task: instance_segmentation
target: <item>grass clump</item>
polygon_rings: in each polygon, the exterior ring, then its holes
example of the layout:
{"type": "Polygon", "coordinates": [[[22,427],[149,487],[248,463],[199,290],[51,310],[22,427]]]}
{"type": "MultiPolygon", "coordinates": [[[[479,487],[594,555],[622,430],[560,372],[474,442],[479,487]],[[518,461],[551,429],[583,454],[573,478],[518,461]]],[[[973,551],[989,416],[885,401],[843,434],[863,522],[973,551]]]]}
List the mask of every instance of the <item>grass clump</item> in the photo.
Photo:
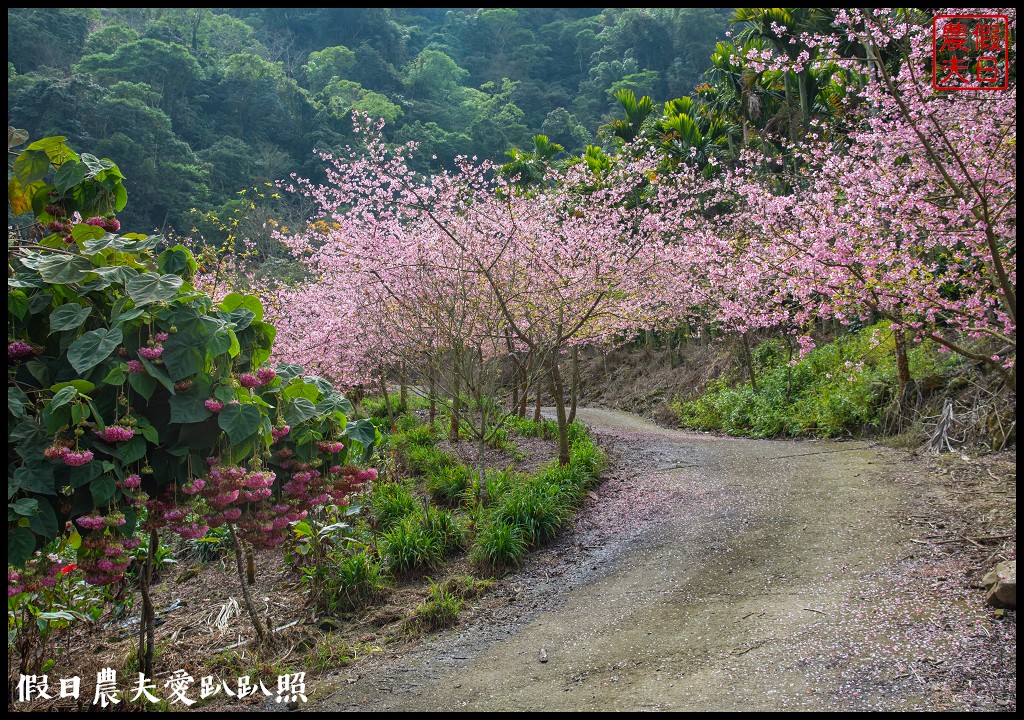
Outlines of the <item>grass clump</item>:
{"type": "Polygon", "coordinates": [[[403,452],[404,464],[408,471],[414,474],[429,476],[444,469],[456,467],[460,464],[457,458],[433,446],[411,445],[403,452]]]}
{"type": "Polygon", "coordinates": [[[388,590],[388,577],[380,560],[365,550],[360,550],[349,556],[342,557],[338,563],[334,575],[335,585],[332,589],[339,605],[349,609],[358,609],[381,597],[388,590]]]}
{"type": "Polygon", "coordinates": [[[493,518],[483,528],[474,541],[472,552],[472,560],[478,567],[487,572],[501,570],[520,565],[528,550],[528,543],[519,525],[505,520],[493,518]]]}
{"type": "Polygon", "coordinates": [[[417,511],[419,506],[418,502],[406,485],[398,482],[376,484],[371,494],[370,502],[372,515],[376,528],[380,531],[386,531],[417,511]]]}
{"type": "Polygon", "coordinates": [[[430,570],[438,566],[444,557],[444,544],[442,539],[430,529],[423,526],[418,517],[407,517],[381,535],[382,545],[381,555],[385,560],[389,569],[396,575],[405,576],[430,570]]]}
{"type": "Polygon", "coordinates": [[[425,530],[436,537],[440,545],[442,554],[448,556],[466,548],[467,541],[467,533],[461,522],[448,510],[441,509],[428,505],[424,510],[422,524],[425,530]]]}
{"type": "Polygon", "coordinates": [[[425,477],[425,488],[435,502],[450,506],[458,504],[464,497],[473,480],[473,470],[463,465],[459,464],[436,468],[425,477]]]}
{"type": "Polygon", "coordinates": [[[525,542],[529,545],[536,545],[543,541],[551,538],[570,516],[570,498],[563,494],[558,484],[545,475],[541,475],[507,494],[496,508],[493,516],[497,521],[518,527],[525,542]]]}
{"type": "Polygon", "coordinates": [[[443,585],[435,583],[431,580],[428,598],[415,609],[413,616],[406,624],[406,630],[426,632],[436,630],[454,625],[464,604],[464,599],[448,588],[447,584],[443,585]]]}

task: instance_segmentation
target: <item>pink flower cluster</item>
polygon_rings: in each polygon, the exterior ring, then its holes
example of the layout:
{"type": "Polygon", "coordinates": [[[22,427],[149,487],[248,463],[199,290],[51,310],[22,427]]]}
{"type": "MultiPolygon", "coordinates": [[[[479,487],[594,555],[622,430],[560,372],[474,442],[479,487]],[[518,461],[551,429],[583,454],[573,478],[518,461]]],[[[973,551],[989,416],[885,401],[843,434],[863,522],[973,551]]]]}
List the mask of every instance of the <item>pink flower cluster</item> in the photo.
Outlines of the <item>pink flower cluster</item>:
{"type": "Polygon", "coordinates": [[[216,414],[220,412],[224,407],[223,403],[215,399],[210,399],[204,400],[204,407],[212,413],[216,414]]]}
{"type": "Polygon", "coordinates": [[[43,455],[47,458],[53,460],[62,460],[66,465],[74,467],[85,465],[92,461],[94,456],[92,452],[88,450],[82,451],[76,451],[71,449],[70,444],[59,441],[44,450],[43,455]]]}
{"type": "Polygon", "coordinates": [[[21,572],[9,567],[8,576],[8,596],[11,597],[22,592],[32,592],[43,587],[49,588],[55,586],[61,574],[61,565],[59,561],[55,561],[49,556],[44,557],[37,553],[36,557],[29,560],[21,572]]]}
{"type": "Polygon", "coordinates": [[[85,223],[92,226],[102,227],[109,232],[114,233],[120,231],[120,222],[115,218],[105,218],[96,216],[86,219],[85,223]]]}
{"type": "Polygon", "coordinates": [[[198,539],[204,537],[209,530],[209,526],[200,524],[196,522],[191,522],[186,524],[175,524],[169,525],[169,529],[179,535],[186,540],[191,539],[198,539]]]}
{"type": "Polygon", "coordinates": [[[34,353],[33,347],[27,342],[21,340],[17,340],[9,343],[8,348],[8,355],[9,361],[14,360],[22,360],[33,357],[34,353]]]}
{"type": "MultiPolygon", "coordinates": [[[[272,428],[271,433],[274,441],[280,440],[283,437],[288,435],[290,431],[290,425],[284,425],[279,428],[272,428]]],[[[286,451],[284,450],[278,452],[283,457],[290,457],[290,450],[288,455],[282,455],[286,451]]]]}
{"type": "Polygon", "coordinates": [[[241,385],[246,388],[253,388],[263,386],[269,384],[276,376],[276,371],[271,368],[264,367],[257,370],[255,374],[251,373],[245,373],[239,376],[238,380],[241,385]]]}
{"type": "Polygon", "coordinates": [[[127,362],[128,373],[140,373],[145,372],[145,367],[142,362],[138,360],[132,359],[127,362]]]}
{"type": "Polygon", "coordinates": [[[106,442],[110,443],[127,441],[133,438],[135,434],[135,430],[131,428],[116,425],[106,426],[104,431],[95,431],[96,435],[106,442]]]}
{"type": "Polygon", "coordinates": [[[77,557],[78,568],[83,572],[85,581],[90,584],[97,585],[109,584],[120,579],[131,562],[129,551],[138,547],[141,541],[137,538],[122,537],[118,534],[96,533],[83,537],[81,546],[78,550],[77,557]]]}
{"type": "Polygon", "coordinates": [[[164,349],[161,344],[153,347],[140,347],[138,351],[139,355],[143,358],[151,361],[161,357],[164,349]]]}
{"type": "Polygon", "coordinates": [[[141,488],[141,476],[137,474],[131,474],[118,483],[124,489],[135,490],[141,488]]]}
{"type": "Polygon", "coordinates": [[[320,441],[318,444],[318,449],[322,452],[332,454],[340,452],[344,448],[344,444],[339,441],[320,441]]]}

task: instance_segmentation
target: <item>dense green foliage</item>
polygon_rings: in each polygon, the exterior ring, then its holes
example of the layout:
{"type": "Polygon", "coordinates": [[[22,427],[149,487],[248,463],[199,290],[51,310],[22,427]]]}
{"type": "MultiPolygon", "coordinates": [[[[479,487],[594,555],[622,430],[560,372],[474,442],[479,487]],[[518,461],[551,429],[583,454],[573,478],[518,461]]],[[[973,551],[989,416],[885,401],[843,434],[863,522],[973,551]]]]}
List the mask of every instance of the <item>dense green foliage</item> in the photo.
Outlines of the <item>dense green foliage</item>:
{"type": "MultiPolygon", "coordinates": [[[[232,293],[217,303],[190,284],[197,265],[189,250],[177,245],[165,249],[163,238],[122,232],[114,213],[128,201],[118,166],[109,160],[71,150],[64,137],[50,137],[29,144],[15,159],[8,193],[11,207],[32,209],[38,242],[9,238],[8,324],[9,342],[9,563],[21,567],[36,550],[69,537],[83,569],[95,554],[95,542],[116,531],[119,537],[131,538],[144,517],[149,529],[171,523],[183,536],[227,520],[206,504],[207,464],[246,465],[253,471],[274,467],[282,478],[284,457],[343,464],[354,447],[370,448],[379,436],[369,421],[347,422],[352,405],[325,380],[304,375],[298,366],[263,367],[270,357],[276,328],[263,320],[263,306],[255,297],[232,293]],[[329,456],[317,445],[344,435],[346,446],[329,456]],[[84,531],[69,529],[71,519],[84,531]]],[[[119,555],[118,569],[87,572],[87,579],[100,585],[121,575],[128,559],[119,555]]],[[[259,501],[253,499],[244,516],[240,507],[232,518],[244,526],[259,501]]],[[[265,540],[270,535],[261,527],[257,535],[265,540]]],[[[11,131],[15,145],[23,134],[11,131]]],[[[228,501],[213,507],[223,512],[228,501]]]]}
{"type": "MultiPolygon", "coordinates": [[[[893,336],[887,321],[846,335],[812,351],[804,358],[790,365],[790,352],[782,341],[770,340],[753,350],[757,387],[756,393],[748,382],[734,385],[724,377],[712,382],[706,394],[694,400],[678,403],[676,409],[684,427],[703,430],[721,430],[731,434],[767,437],[784,435],[832,437],[847,433],[858,433],[879,429],[888,406],[896,395],[896,374],[893,336]]],[[[939,384],[939,378],[957,362],[955,356],[939,354],[931,345],[916,345],[908,352],[911,374],[925,383],[939,384]]]]}
{"type": "Polygon", "coordinates": [[[188,211],[222,208],[239,191],[296,171],[305,176],[318,175],[311,149],[337,149],[349,142],[353,109],[387,119],[390,139],[420,141],[425,162],[449,163],[457,153],[499,159],[509,147],[530,148],[532,135],[543,132],[569,152],[580,153],[618,105],[611,93],[627,88],[661,101],[691,93],[707,67],[715,42],[723,37],[730,11],[722,9],[424,8],[126,8],[122,9],[14,8],[8,11],[9,124],[28,129],[31,137],[60,134],[103,155],[116,156],[132,187],[133,203],[121,218],[136,227],[189,230],[197,221],[188,211]]]}

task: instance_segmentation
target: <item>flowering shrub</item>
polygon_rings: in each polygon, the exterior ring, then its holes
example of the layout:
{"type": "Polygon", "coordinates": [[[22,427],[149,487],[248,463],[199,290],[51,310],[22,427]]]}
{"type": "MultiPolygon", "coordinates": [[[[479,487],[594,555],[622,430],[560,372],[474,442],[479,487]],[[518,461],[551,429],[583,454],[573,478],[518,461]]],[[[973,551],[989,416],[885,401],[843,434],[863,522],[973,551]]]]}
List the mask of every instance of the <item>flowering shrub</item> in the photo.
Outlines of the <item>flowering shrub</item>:
{"type": "Polygon", "coordinates": [[[72,539],[78,566],[88,584],[108,584],[122,577],[139,542],[137,531],[165,528],[186,538],[199,538],[210,528],[232,523],[253,546],[272,547],[284,542],[287,526],[323,503],[339,503],[375,474],[352,466],[352,461],[366,461],[379,436],[370,422],[347,422],[352,405],[325,380],[304,375],[299,365],[268,366],[276,328],[263,321],[263,307],[255,297],[233,293],[216,303],[190,283],[197,267],[190,251],[180,245],[164,248],[160,237],[120,232],[115,214],[127,201],[116,164],[70,150],[63,138],[47,138],[29,145],[16,159],[8,198],[14,215],[33,212],[28,238],[9,238],[8,352],[9,410],[9,595],[49,582],[61,571],[29,559],[52,540],[72,539]]]}

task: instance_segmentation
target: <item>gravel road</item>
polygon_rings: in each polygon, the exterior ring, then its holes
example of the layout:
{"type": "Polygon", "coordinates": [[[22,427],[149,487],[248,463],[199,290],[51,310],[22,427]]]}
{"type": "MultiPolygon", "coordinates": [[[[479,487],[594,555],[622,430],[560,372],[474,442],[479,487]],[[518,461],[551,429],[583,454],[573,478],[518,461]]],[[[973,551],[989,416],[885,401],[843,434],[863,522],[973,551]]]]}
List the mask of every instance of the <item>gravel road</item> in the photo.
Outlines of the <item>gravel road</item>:
{"type": "Polygon", "coordinates": [[[588,499],[574,527],[508,579],[472,615],[469,624],[438,635],[417,648],[338,675],[334,687],[308,706],[309,710],[615,710],[861,710],[1008,709],[1007,682],[981,693],[979,676],[953,672],[959,663],[992,662],[972,655],[964,640],[1008,632],[991,626],[990,614],[962,590],[962,576],[946,588],[946,577],[916,562],[906,519],[914,470],[901,455],[866,442],[774,441],[728,438],[661,428],[632,414],[584,409],[579,415],[611,452],[605,482],[588,499]]]}

